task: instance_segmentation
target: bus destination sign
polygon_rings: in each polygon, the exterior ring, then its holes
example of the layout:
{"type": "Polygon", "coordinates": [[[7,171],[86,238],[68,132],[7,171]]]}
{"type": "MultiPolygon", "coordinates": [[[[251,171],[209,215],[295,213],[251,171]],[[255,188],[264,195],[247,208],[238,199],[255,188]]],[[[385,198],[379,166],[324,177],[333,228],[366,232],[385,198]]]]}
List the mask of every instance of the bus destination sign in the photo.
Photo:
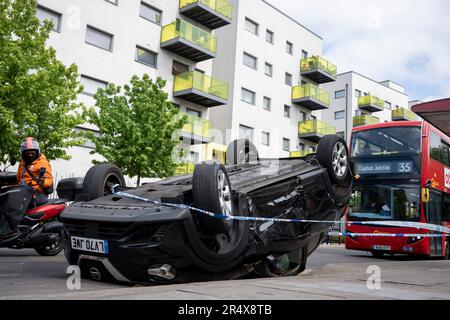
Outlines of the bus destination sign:
{"type": "Polygon", "coordinates": [[[414,169],[414,165],[413,161],[390,161],[388,162],[384,162],[362,163],[356,163],[355,169],[355,173],[360,175],[377,174],[402,174],[413,173],[414,169]]]}

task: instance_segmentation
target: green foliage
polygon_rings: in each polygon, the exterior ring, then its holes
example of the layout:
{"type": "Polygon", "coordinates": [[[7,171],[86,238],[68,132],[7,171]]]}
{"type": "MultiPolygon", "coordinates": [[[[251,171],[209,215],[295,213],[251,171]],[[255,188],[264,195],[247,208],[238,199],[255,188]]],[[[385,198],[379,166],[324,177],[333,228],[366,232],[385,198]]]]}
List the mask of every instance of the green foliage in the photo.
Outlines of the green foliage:
{"type": "Polygon", "coordinates": [[[103,156],[107,161],[115,164],[127,175],[132,177],[138,176],[138,186],[141,178],[161,178],[173,175],[176,158],[182,154],[176,155],[174,150],[180,142],[176,134],[186,123],[186,117],[179,117],[179,111],[168,99],[168,95],[163,90],[166,82],[160,78],[153,81],[147,74],[142,77],[133,76],[130,85],[126,85],[122,88],[111,84],[105,89],[100,89],[95,96],[96,102],[96,108],[92,108],[86,111],[88,121],[98,127],[100,131],[100,136],[90,135],[92,140],[96,146],[96,150],[91,153],[97,153],[103,156]]]}
{"type": "Polygon", "coordinates": [[[82,89],[78,81],[78,74],[76,65],[67,67],[56,58],[55,49],[46,47],[46,42],[52,29],[51,21],[46,21],[43,25],[36,17],[37,0],[1,0],[0,5],[0,163],[6,163],[13,155],[18,156],[20,141],[27,136],[32,136],[39,140],[43,151],[49,159],[70,159],[64,149],[82,143],[81,134],[75,131],[75,126],[84,122],[82,114],[77,111],[80,105],[74,102],[82,89]]]}

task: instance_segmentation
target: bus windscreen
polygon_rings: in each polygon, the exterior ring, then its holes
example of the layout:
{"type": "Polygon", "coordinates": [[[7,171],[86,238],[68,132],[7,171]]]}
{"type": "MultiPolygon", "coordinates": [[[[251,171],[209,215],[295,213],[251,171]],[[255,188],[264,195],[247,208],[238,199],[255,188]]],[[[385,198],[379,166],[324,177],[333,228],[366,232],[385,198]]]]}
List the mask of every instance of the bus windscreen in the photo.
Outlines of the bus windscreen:
{"type": "Polygon", "coordinates": [[[420,154],[421,148],[421,127],[397,127],[381,128],[357,132],[353,132],[352,143],[352,157],[359,157],[389,155],[420,154]]]}

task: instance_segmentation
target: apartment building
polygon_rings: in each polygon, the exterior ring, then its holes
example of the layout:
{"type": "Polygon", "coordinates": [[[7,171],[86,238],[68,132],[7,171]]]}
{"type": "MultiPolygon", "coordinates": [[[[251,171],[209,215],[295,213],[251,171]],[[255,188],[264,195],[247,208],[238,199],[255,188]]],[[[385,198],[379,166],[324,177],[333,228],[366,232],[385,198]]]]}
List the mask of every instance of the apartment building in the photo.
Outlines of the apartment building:
{"type": "MultiPolygon", "coordinates": [[[[78,66],[84,88],[84,92],[79,96],[79,100],[88,106],[94,105],[95,101],[93,97],[98,88],[103,88],[109,83],[120,85],[127,84],[133,75],[149,74],[152,78],[161,77],[167,81],[166,90],[172,102],[189,115],[189,123],[182,129],[182,146],[187,152],[185,162],[196,162],[214,157],[221,158],[224,147],[213,143],[210,137],[212,125],[208,119],[210,109],[228,103],[229,90],[226,82],[212,77],[212,63],[217,54],[217,47],[221,40],[214,35],[216,29],[229,27],[232,22],[233,7],[227,0],[207,1],[183,0],[38,0],[37,18],[52,20],[55,24],[47,44],[56,50],[57,57],[67,65],[74,63],[78,66]]],[[[93,149],[92,142],[69,150],[72,157],[72,161],[55,161],[53,165],[58,179],[67,177],[84,175],[94,159],[102,160],[99,156],[89,154],[93,149]]],[[[93,126],[83,125],[78,130],[97,130],[93,126]]]]}
{"type": "Polygon", "coordinates": [[[408,98],[404,88],[400,85],[392,81],[386,81],[378,82],[368,77],[353,71],[337,75],[337,81],[323,85],[324,90],[331,93],[331,107],[322,113],[322,120],[333,124],[336,128],[337,133],[349,140],[353,126],[358,126],[386,122],[402,120],[412,120],[417,119],[415,115],[410,109],[408,98]]]}
{"type": "Polygon", "coordinates": [[[232,23],[230,27],[217,30],[216,34],[219,39],[218,52],[213,65],[213,74],[229,84],[230,92],[228,105],[210,109],[210,119],[216,129],[214,139],[225,143],[238,138],[247,138],[253,141],[262,157],[286,157],[300,155],[314,151],[319,140],[324,134],[335,133],[334,128],[320,121],[320,113],[330,107],[330,94],[321,88],[321,84],[336,81],[337,67],[322,57],[323,43],[322,38],[270,4],[261,0],[230,0],[234,7],[232,23]]]}

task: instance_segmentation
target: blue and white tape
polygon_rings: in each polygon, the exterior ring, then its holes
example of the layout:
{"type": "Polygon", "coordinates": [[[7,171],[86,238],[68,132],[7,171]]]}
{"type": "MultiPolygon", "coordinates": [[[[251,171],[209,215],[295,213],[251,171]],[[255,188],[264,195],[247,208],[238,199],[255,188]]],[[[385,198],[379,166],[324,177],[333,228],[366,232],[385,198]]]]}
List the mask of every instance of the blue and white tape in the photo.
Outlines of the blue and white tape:
{"type": "MultiPolygon", "coordinates": [[[[289,219],[260,217],[238,216],[228,216],[220,214],[216,214],[202,209],[197,208],[184,204],[180,204],[164,203],[120,191],[116,191],[117,186],[112,186],[112,193],[115,195],[124,197],[156,205],[170,207],[174,208],[191,210],[218,219],[260,222],[295,223],[312,223],[335,224],[339,224],[343,222],[341,221],[311,220],[301,219],[289,219]]],[[[429,237],[442,237],[442,234],[450,234],[450,229],[446,227],[437,225],[417,222],[395,221],[347,221],[346,224],[361,225],[371,225],[397,227],[405,227],[420,230],[425,230],[442,233],[438,235],[429,235],[429,237]]],[[[412,234],[411,237],[425,236],[427,234],[412,234]]],[[[374,234],[371,236],[393,236],[391,235],[384,235],[374,234]]]]}
{"type": "Polygon", "coordinates": [[[393,237],[414,238],[412,237],[421,238],[441,238],[444,236],[441,234],[397,234],[375,233],[361,233],[335,232],[331,232],[327,235],[331,236],[358,237],[393,237]]]}

